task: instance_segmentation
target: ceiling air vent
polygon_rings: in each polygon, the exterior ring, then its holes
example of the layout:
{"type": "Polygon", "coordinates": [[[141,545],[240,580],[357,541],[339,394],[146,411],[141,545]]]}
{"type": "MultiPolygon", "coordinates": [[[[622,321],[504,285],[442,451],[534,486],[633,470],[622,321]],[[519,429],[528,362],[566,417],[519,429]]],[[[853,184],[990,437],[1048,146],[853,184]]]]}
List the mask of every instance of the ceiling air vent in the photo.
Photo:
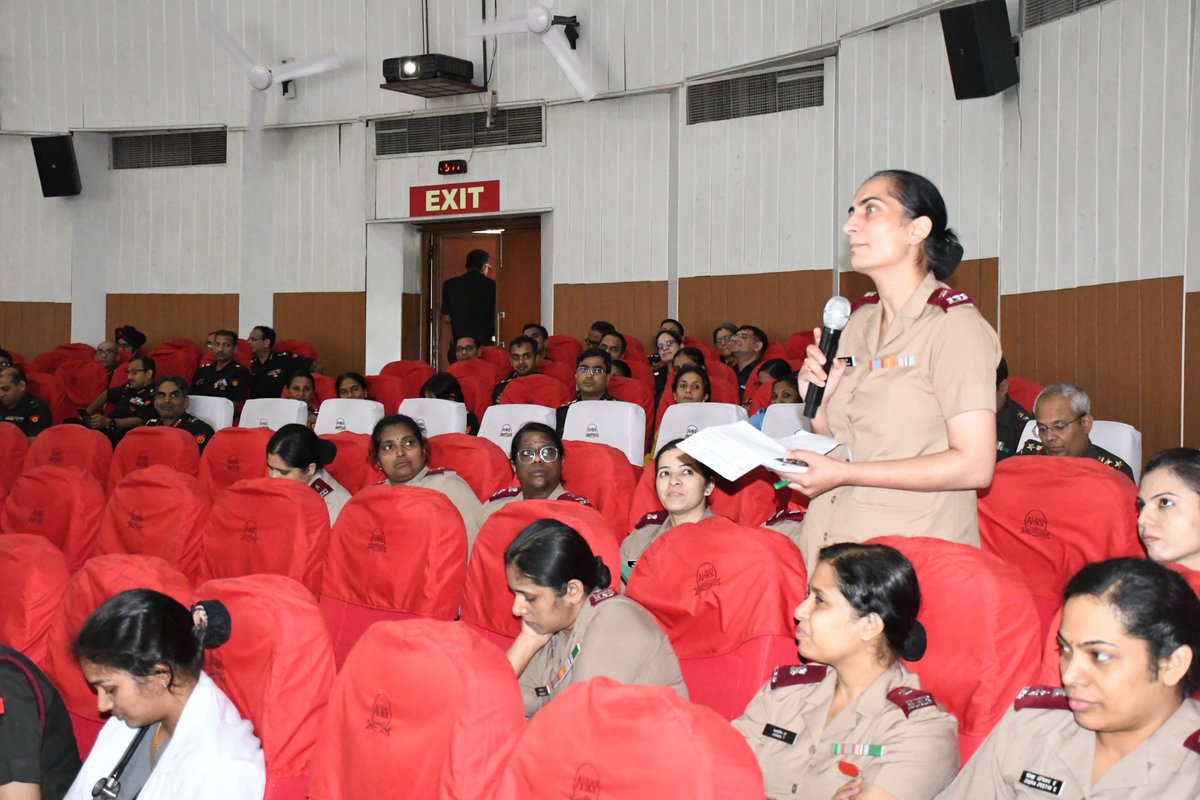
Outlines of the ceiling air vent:
{"type": "Polygon", "coordinates": [[[543,110],[541,105],[517,108],[501,109],[494,113],[492,128],[487,128],[487,114],[482,112],[380,119],[375,121],[376,156],[388,156],[430,152],[543,143],[543,110]]]}
{"type": "Polygon", "coordinates": [[[1055,20],[1077,12],[1088,7],[1099,5],[1107,0],[1025,0],[1024,7],[1024,27],[1028,28],[1055,20]]]}
{"type": "Polygon", "coordinates": [[[197,132],[115,135],[111,138],[112,169],[128,169],[226,164],[227,132],[223,130],[206,130],[197,132]]]}
{"type": "Polygon", "coordinates": [[[720,81],[689,85],[687,91],[687,124],[718,121],[805,108],[822,106],[824,99],[824,81],[823,70],[820,66],[794,70],[742,76],[720,81]]]}

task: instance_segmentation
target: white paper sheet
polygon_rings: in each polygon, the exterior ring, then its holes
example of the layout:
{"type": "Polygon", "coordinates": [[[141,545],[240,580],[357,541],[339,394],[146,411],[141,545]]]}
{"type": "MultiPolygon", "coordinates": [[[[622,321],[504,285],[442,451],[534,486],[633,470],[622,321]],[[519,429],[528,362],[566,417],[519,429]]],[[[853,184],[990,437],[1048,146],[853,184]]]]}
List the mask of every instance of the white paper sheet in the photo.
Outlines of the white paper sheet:
{"type": "Polygon", "coordinates": [[[799,432],[778,441],[764,434],[745,420],[732,424],[707,427],[683,440],[679,445],[680,449],[692,456],[728,480],[736,480],[759,465],[775,471],[802,471],[804,467],[782,463],[789,449],[802,449],[826,454],[840,444],[832,438],[804,432],[799,432]]]}

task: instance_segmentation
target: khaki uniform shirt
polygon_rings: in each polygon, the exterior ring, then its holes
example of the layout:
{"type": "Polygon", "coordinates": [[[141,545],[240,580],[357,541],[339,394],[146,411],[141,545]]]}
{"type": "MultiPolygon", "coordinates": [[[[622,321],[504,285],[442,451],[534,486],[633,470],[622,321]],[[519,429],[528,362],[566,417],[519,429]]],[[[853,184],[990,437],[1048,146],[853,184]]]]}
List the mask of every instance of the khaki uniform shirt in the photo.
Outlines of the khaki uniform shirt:
{"type": "Polygon", "coordinates": [[[569,634],[564,631],[557,632],[533,657],[519,679],[526,715],[531,716],[572,683],[602,675],[627,684],[669,686],[684,698],[688,697],[677,657],[666,635],[651,614],[637,603],[609,588],[595,591],[585,602],[569,634]]]}
{"type": "MultiPolygon", "coordinates": [[[[838,769],[840,760],[855,764],[865,782],[880,788],[899,800],[928,800],[950,783],[959,767],[957,721],[923,692],[908,695],[909,713],[887,695],[899,686],[919,690],[919,679],[897,661],[833,719],[825,721],[835,691],[836,671],[809,664],[807,679],[812,680],[812,670],[825,673],[817,682],[784,684],[805,679],[805,675],[789,675],[790,666],[778,667],[772,682],[763,687],[733,725],[745,736],[762,767],[768,798],[829,798],[851,778],[838,769]],[[880,745],[878,754],[853,752],[851,745],[880,745]]],[[[991,796],[980,794],[974,800],[991,796]]]]}
{"type": "Polygon", "coordinates": [[[335,523],[340,511],[351,498],[351,493],[323,468],[319,468],[309,484],[322,498],[327,508],[331,526],[335,523]]]}
{"type": "MultiPolygon", "coordinates": [[[[793,510],[787,509],[778,511],[762,524],[763,528],[787,536],[804,556],[808,549],[804,536],[804,520],[807,512],[800,510],[793,510]]],[[[816,563],[805,562],[810,575],[815,571],[816,563]]]]}
{"type": "MultiPolygon", "coordinates": [[[[879,329],[883,308],[879,302],[863,304],[853,312],[840,340],[837,356],[854,356],[857,364],[846,371],[840,385],[825,405],[832,437],[848,445],[854,462],[897,460],[942,452],[948,448],[947,421],[960,413],[977,410],[995,411],[995,369],[1000,357],[998,336],[964,295],[943,285],[927,274],[880,340],[879,329]],[[930,301],[941,287],[946,292],[936,295],[941,304],[930,301]]],[[[975,490],[925,492],[842,485],[812,499],[805,520],[810,548],[846,541],[860,541],[882,535],[926,536],[979,545],[975,490]]]]}
{"type": "Polygon", "coordinates": [[[415,476],[404,485],[414,486],[436,490],[446,495],[458,510],[464,522],[467,535],[469,553],[485,517],[482,505],[469,485],[453,471],[448,469],[439,469],[431,470],[426,466],[415,476]]]}
{"type": "Polygon", "coordinates": [[[1193,749],[1200,746],[1193,735],[1200,727],[1200,704],[1188,698],[1160,728],[1108,770],[1094,785],[1091,778],[1095,749],[1095,734],[1079,726],[1068,709],[1040,708],[1010,709],[950,786],[938,796],[938,800],[974,800],[981,798],[1045,800],[1055,796],[1072,800],[1189,800],[1200,797],[1200,754],[1193,749]],[[1193,736],[1190,748],[1183,743],[1193,736]]]}
{"type": "MultiPolygon", "coordinates": [[[[622,542],[620,548],[621,578],[626,582],[637,561],[650,545],[675,525],[666,510],[660,510],[645,515],[634,529],[622,542]]],[[[710,508],[706,506],[701,519],[709,518],[714,516],[710,508]]]]}
{"type": "MultiPolygon", "coordinates": [[[[511,487],[501,490],[492,495],[483,506],[483,511],[486,519],[497,510],[511,503],[526,499],[519,487],[511,487]]],[[[566,491],[560,482],[546,499],[559,499],[572,500],[581,504],[591,506],[591,502],[584,497],[566,491]]]]}

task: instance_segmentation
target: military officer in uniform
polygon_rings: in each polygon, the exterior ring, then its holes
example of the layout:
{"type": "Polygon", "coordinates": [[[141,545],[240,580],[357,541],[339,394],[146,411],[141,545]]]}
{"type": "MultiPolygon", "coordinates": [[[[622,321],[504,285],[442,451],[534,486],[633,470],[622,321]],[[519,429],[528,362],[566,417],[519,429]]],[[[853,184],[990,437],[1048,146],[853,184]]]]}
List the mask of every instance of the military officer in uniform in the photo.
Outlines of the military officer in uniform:
{"type": "Polygon", "coordinates": [[[515,338],[509,343],[509,359],[511,367],[510,373],[495,385],[491,393],[491,404],[497,404],[503,391],[512,380],[536,373],[538,363],[540,359],[537,348],[537,344],[532,338],[523,335],[515,338]]]}
{"type": "Polygon", "coordinates": [[[612,371],[612,358],[609,352],[599,347],[592,347],[581,352],[576,361],[576,395],[574,399],[558,407],[556,411],[556,431],[561,437],[570,406],[579,401],[612,401],[617,399],[607,392],[608,381],[612,371]]]}
{"type": "Polygon", "coordinates": [[[89,427],[104,433],[115,447],[127,430],[144,425],[154,414],[154,361],[149,355],[135,355],[127,364],[128,381],[125,385],[104,390],[85,409],[84,423],[89,427]],[[107,417],[99,413],[106,404],[112,407],[107,417]]]}
{"type": "Polygon", "coordinates": [[[250,373],[246,368],[233,360],[237,341],[237,334],[228,330],[220,330],[213,333],[212,362],[199,367],[194,374],[191,393],[200,396],[209,396],[225,398],[239,404],[245,399],[250,383],[250,373]]]}
{"type": "Polygon", "coordinates": [[[493,494],[484,505],[484,514],[488,516],[509,503],[531,499],[560,499],[591,506],[587,498],[566,491],[562,485],[562,470],[565,454],[561,438],[546,424],[530,422],[520,427],[512,439],[510,454],[518,485],[500,490],[493,494]]]}
{"type": "Polygon", "coordinates": [[[318,437],[308,426],[296,422],[280,427],[272,436],[267,445],[267,477],[293,480],[309,486],[320,495],[326,506],[331,526],[336,522],[341,509],[351,500],[351,494],[324,468],[336,458],[337,448],[335,443],[318,437]]]}
{"type": "Polygon", "coordinates": [[[207,423],[188,413],[189,395],[187,384],[180,376],[167,375],[158,379],[154,385],[153,399],[155,415],[146,421],[147,428],[159,426],[180,428],[193,436],[201,453],[214,433],[213,428],[207,423]]]}
{"type": "Polygon", "coordinates": [[[1020,437],[1027,423],[1034,418],[1030,413],[1008,395],[1008,367],[1005,359],[1002,355],[996,370],[997,416],[996,420],[997,434],[996,460],[999,461],[1016,453],[1020,445],[1020,437]]]}
{"type": "Polygon", "coordinates": [[[1124,460],[1091,442],[1089,436],[1094,420],[1090,412],[1091,403],[1090,396],[1080,387],[1067,383],[1057,383],[1046,387],[1040,392],[1034,403],[1034,415],[1037,420],[1036,429],[1041,440],[1027,440],[1018,454],[1032,455],[1068,456],[1090,458],[1117,470],[1134,481],[1132,469],[1124,460]]]}
{"type": "Polygon", "coordinates": [[[20,367],[8,366],[0,369],[0,421],[17,425],[27,437],[31,439],[51,425],[51,415],[46,403],[39,398],[27,392],[27,381],[25,373],[20,367]]]}
{"type": "Polygon", "coordinates": [[[297,371],[313,369],[313,361],[308,358],[284,351],[274,352],[273,348],[276,341],[276,332],[271,327],[257,325],[246,339],[252,354],[250,370],[251,376],[247,397],[251,399],[258,398],[279,398],[288,382],[289,377],[297,371]]]}

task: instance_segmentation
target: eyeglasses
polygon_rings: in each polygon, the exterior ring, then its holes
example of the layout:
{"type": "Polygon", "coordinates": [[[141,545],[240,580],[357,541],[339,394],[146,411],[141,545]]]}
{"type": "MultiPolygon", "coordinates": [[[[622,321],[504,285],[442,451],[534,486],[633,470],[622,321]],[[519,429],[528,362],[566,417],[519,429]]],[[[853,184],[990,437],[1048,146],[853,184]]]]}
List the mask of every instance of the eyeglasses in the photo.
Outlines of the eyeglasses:
{"type": "Polygon", "coordinates": [[[1051,431],[1056,435],[1060,435],[1066,431],[1072,424],[1081,420],[1083,415],[1081,415],[1067,422],[1054,422],[1049,425],[1038,423],[1035,426],[1039,437],[1044,436],[1051,431]]]}
{"type": "Polygon", "coordinates": [[[733,336],[731,335],[725,335],[714,338],[714,343],[720,346],[728,343],[732,340],[733,336]]]}
{"type": "Polygon", "coordinates": [[[551,463],[558,460],[560,453],[557,447],[551,446],[545,446],[537,450],[530,448],[521,449],[517,453],[517,461],[522,464],[533,464],[536,458],[545,463],[551,463]]]}
{"type": "Polygon", "coordinates": [[[579,365],[576,371],[578,375],[585,375],[589,373],[598,376],[604,374],[606,371],[605,367],[600,365],[595,366],[579,365]]]}
{"type": "Polygon", "coordinates": [[[738,332],[730,337],[731,340],[745,340],[750,338],[750,334],[746,332],[738,332]]]}
{"type": "Polygon", "coordinates": [[[657,343],[655,348],[660,351],[663,351],[680,346],[676,342],[672,341],[657,343]]]}
{"type": "Polygon", "coordinates": [[[477,345],[464,345],[462,346],[457,346],[456,349],[457,352],[469,352],[477,349],[477,345]]]}

